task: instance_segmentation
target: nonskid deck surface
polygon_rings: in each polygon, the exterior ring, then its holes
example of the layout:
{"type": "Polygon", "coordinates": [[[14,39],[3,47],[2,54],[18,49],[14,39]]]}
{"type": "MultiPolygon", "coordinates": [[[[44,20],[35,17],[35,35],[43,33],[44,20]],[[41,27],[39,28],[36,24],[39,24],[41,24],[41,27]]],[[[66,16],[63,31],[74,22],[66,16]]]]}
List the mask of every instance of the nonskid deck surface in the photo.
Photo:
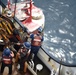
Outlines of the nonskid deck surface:
{"type": "MultiPolygon", "coordinates": [[[[13,71],[12,75],[33,75],[29,72],[31,71],[27,71],[27,73],[18,73],[20,72],[15,69],[14,68],[13,66],[13,70],[12,73],[13,71]]],[[[8,68],[9,67],[5,67],[3,75],[8,75],[8,70],[9,72],[8,68]]]]}
{"type": "MultiPolygon", "coordinates": [[[[38,64],[42,64],[43,65],[43,69],[41,71],[37,71],[37,75],[50,75],[50,71],[42,62],[38,57],[35,62],[34,70],[36,73],[36,65],[38,64]]],[[[12,75],[33,75],[28,69],[26,73],[27,74],[21,73],[19,72],[15,63],[13,65],[12,71],[12,75]]],[[[8,67],[5,67],[3,75],[8,75],[8,71],[9,71],[8,67]]],[[[0,52],[0,58],[2,53],[3,52],[0,52]]],[[[0,69],[1,67],[1,62],[0,64],[0,69]]]]}
{"type": "Polygon", "coordinates": [[[50,71],[45,65],[38,57],[35,62],[35,69],[37,64],[41,64],[43,67],[44,68],[40,71],[37,71],[37,75],[50,75],[50,71]]]}

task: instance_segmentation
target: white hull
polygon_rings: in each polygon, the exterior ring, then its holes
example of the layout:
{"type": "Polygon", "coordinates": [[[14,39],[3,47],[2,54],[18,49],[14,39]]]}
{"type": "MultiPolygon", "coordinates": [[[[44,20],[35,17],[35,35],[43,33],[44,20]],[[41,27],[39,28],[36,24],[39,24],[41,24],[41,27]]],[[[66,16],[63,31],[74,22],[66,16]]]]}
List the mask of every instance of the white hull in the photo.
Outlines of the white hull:
{"type": "MultiPolygon", "coordinates": [[[[59,75],[59,70],[60,64],[59,64],[53,60],[52,59],[49,61],[48,62],[49,57],[44,51],[40,49],[37,56],[40,57],[38,58],[42,60],[42,61],[48,68],[51,72],[51,74],[49,75],[59,75]]],[[[60,74],[61,75],[76,75],[76,67],[69,67],[61,65],[60,74]]]]}

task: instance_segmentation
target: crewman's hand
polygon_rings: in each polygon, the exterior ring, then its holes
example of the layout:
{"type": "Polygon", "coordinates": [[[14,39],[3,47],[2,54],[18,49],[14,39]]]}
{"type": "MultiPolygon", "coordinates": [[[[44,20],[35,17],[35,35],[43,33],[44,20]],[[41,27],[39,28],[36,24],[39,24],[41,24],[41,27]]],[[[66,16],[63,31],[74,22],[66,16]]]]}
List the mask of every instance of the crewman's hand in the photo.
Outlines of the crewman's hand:
{"type": "Polygon", "coordinates": [[[13,57],[14,57],[14,54],[12,50],[10,55],[13,57]]]}

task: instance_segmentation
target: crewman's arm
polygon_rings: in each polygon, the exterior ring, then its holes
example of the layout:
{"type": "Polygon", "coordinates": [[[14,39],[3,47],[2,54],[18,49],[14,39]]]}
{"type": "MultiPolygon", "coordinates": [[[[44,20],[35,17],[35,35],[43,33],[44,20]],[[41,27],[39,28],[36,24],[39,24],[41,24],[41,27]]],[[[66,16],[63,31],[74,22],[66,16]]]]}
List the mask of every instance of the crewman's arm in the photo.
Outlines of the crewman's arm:
{"type": "Polygon", "coordinates": [[[28,57],[30,54],[30,50],[31,52],[30,48],[27,54],[28,57]]]}

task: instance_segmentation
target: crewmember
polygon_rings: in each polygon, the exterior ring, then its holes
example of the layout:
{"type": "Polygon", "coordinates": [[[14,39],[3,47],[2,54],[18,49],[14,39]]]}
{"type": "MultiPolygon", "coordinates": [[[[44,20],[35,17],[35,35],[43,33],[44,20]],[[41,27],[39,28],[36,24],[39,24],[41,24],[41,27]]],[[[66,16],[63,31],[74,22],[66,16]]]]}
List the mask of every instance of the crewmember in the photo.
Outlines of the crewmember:
{"type": "Polygon", "coordinates": [[[14,57],[14,53],[8,48],[5,48],[2,54],[2,60],[1,71],[1,75],[4,71],[4,68],[7,67],[9,68],[9,75],[13,74],[12,73],[12,58],[14,57]]]}
{"type": "Polygon", "coordinates": [[[19,59],[20,68],[19,71],[24,71],[22,72],[26,73],[28,65],[27,63],[29,54],[30,54],[31,46],[32,45],[28,42],[24,42],[22,47],[21,47],[16,55],[16,61],[15,62],[17,63],[19,59]]]}
{"type": "MultiPolygon", "coordinates": [[[[37,30],[36,33],[32,33],[32,34],[30,34],[30,38],[31,38],[31,54],[34,54],[34,59],[36,59],[37,56],[37,54],[40,48],[40,46],[41,46],[44,39],[43,34],[42,34],[42,28],[40,27],[37,30]]],[[[35,60],[34,61],[35,61],[35,60]]]]}

